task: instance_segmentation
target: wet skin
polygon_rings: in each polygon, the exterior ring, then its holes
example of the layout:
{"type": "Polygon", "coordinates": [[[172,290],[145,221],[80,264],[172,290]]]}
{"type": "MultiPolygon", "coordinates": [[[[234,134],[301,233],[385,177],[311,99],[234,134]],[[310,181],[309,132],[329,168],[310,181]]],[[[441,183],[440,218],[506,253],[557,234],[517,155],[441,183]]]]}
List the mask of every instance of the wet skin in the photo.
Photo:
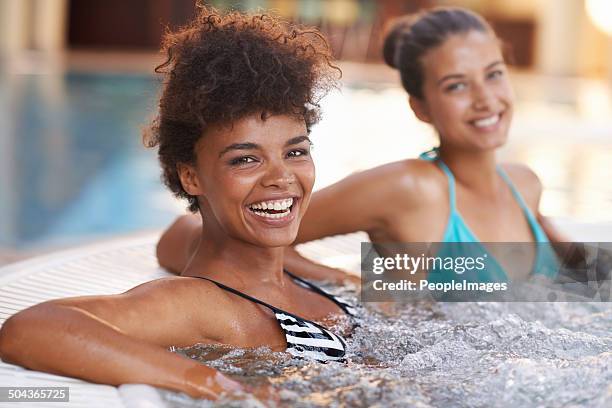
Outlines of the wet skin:
{"type": "Polygon", "coordinates": [[[0,332],[0,355],[3,360],[34,369],[67,375],[105,384],[144,383],[181,391],[197,397],[216,398],[223,392],[242,389],[241,385],[210,368],[167,351],[168,346],[186,346],[198,343],[220,343],[243,347],[268,346],[279,351],[286,348],[285,338],[276,320],[269,310],[220,289],[212,283],[192,276],[208,277],[305,318],[320,321],[341,311],[334,303],[297,285],[283,273],[283,246],[293,242],[310,197],[314,178],[314,167],[309,154],[310,144],[303,121],[289,116],[271,116],[264,120],[259,114],[249,116],[229,126],[214,127],[203,136],[197,147],[197,162],[180,166],[180,176],[186,191],[198,196],[207,233],[193,249],[194,253],[183,277],[172,277],[145,283],[121,295],[84,297],[55,300],[31,307],[8,319],[0,332]],[[252,213],[249,206],[260,201],[289,197],[295,198],[290,214],[272,221],[252,213]]]}

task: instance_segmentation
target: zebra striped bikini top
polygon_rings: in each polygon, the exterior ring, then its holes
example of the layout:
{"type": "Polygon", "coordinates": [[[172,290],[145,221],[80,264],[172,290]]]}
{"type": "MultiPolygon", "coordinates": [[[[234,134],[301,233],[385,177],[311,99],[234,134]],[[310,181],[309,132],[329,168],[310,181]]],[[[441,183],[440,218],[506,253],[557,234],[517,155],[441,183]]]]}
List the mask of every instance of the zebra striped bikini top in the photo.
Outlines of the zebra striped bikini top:
{"type": "MultiPolygon", "coordinates": [[[[343,360],[346,353],[346,344],[344,339],[316,323],[280,309],[241,292],[210,279],[198,276],[194,276],[212,282],[220,288],[271,309],[285,336],[287,347],[287,352],[296,357],[316,360],[322,362],[343,360]]],[[[345,301],[326,292],[313,284],[294,275],[285,270],[288,275],[299,285],[315,292],[332,301],[351,317],[355,316],[355,309],[345,301]]]]}

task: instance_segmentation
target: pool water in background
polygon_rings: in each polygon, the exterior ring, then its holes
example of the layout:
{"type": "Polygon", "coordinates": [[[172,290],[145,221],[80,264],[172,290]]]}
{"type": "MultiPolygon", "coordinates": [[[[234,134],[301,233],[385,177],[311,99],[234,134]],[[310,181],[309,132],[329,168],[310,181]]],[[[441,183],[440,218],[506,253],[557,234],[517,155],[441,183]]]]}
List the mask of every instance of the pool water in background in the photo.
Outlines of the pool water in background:
{"type": "Polygon", "coordinates": [[[156,101],[158,82],[150,76],[69,73],[65,75],[24,75],[0,77],[0,198],[0,246],[22,248],[34,246],[75,244],[85,239],[163,226],[173,218],[178,209],[161,186],[155,152],[146,150],[141,143],[140,131],[151,117],[156,101]]]}
{"type": "MultiPolygon", "coordinates": [[[[141,143],[141,130],[155,113],[160,81],[148,75],[84,73],[11,75],[0,72],[0,247],[22,249],[80,244],[85,241],[143,230],[164,228],[186,206],[173,198],[162,184],[155,151],[144,148],[141,143]]],[[[536,170],[545,185],[542,206],[544,214],[581,221],[612,222],[612,132],[612,109],[609,94],[592,84],[573,86],[570,97],[538,88],[534,83],[520,78],[514,81],[519,100],[509,143],[502,151],[502,158],[526,163],[536,170]]],[[[352,82],[323,99],[323,120],[313,129],[314,157],[317,168],[317,189],[329,184],[353,172],[396,160],[413,157],[435,145],[436,138],[431,129],[411,114],[404,91],[394,83],[376,83],[352,82]]]]}

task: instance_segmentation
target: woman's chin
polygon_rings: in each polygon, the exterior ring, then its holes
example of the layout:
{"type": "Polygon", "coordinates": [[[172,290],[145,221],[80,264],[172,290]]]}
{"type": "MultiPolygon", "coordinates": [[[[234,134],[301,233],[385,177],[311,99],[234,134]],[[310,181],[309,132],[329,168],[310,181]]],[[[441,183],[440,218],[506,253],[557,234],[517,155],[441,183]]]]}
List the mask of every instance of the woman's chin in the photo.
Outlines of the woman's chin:
{"type": "Polygon", "coordinates": [[[488,135],[486,137],[479,138],[474,141],[475,147],[479,150],[484,151],[488,151],[495,150],[502,147],[506,144],[508,138],[507,134],[502,133],[498,134],[488,135]]]}
{"type": "Polygon", "coordinates": [[[270,248],[287,247],[291,245],[295,242],[296,235],[289,237],[282,237],[278,236],[272,237],[261,237],[256,240],[258,246],[265,248],[270,248]]]}
{"type": "Polygon", "coordinates": [[[286,247],[291,245],[296,241],[298,229],[289,227],[287,228],[258,231],[250,231],[244,240],[249,242],[254,245],[264,248],[269,248],[286,247]]]}
{"type": "Polygon", "coordinates": [[[483,150],[488,151],[496,150],[502,147],[506,144],[507,138],[498,138],[500,139],[496,139],[490,140],[485,144],[481,146],[482,151],[483,150]]]}

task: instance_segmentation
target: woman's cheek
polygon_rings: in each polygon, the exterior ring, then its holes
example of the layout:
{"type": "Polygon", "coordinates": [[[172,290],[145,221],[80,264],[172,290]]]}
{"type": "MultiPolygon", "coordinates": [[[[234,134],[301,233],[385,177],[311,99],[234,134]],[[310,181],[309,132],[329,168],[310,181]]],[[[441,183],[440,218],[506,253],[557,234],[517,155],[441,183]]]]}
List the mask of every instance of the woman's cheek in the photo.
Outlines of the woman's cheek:
{"type": "Polygon", "coordinates": [[[316,169],[314,163],[311,158],[308,164],[308,172],[309,170],[308,176],[310,180],[310,189],[312,190],[313,187],[315,182],[316,176],[316,169]]]}

